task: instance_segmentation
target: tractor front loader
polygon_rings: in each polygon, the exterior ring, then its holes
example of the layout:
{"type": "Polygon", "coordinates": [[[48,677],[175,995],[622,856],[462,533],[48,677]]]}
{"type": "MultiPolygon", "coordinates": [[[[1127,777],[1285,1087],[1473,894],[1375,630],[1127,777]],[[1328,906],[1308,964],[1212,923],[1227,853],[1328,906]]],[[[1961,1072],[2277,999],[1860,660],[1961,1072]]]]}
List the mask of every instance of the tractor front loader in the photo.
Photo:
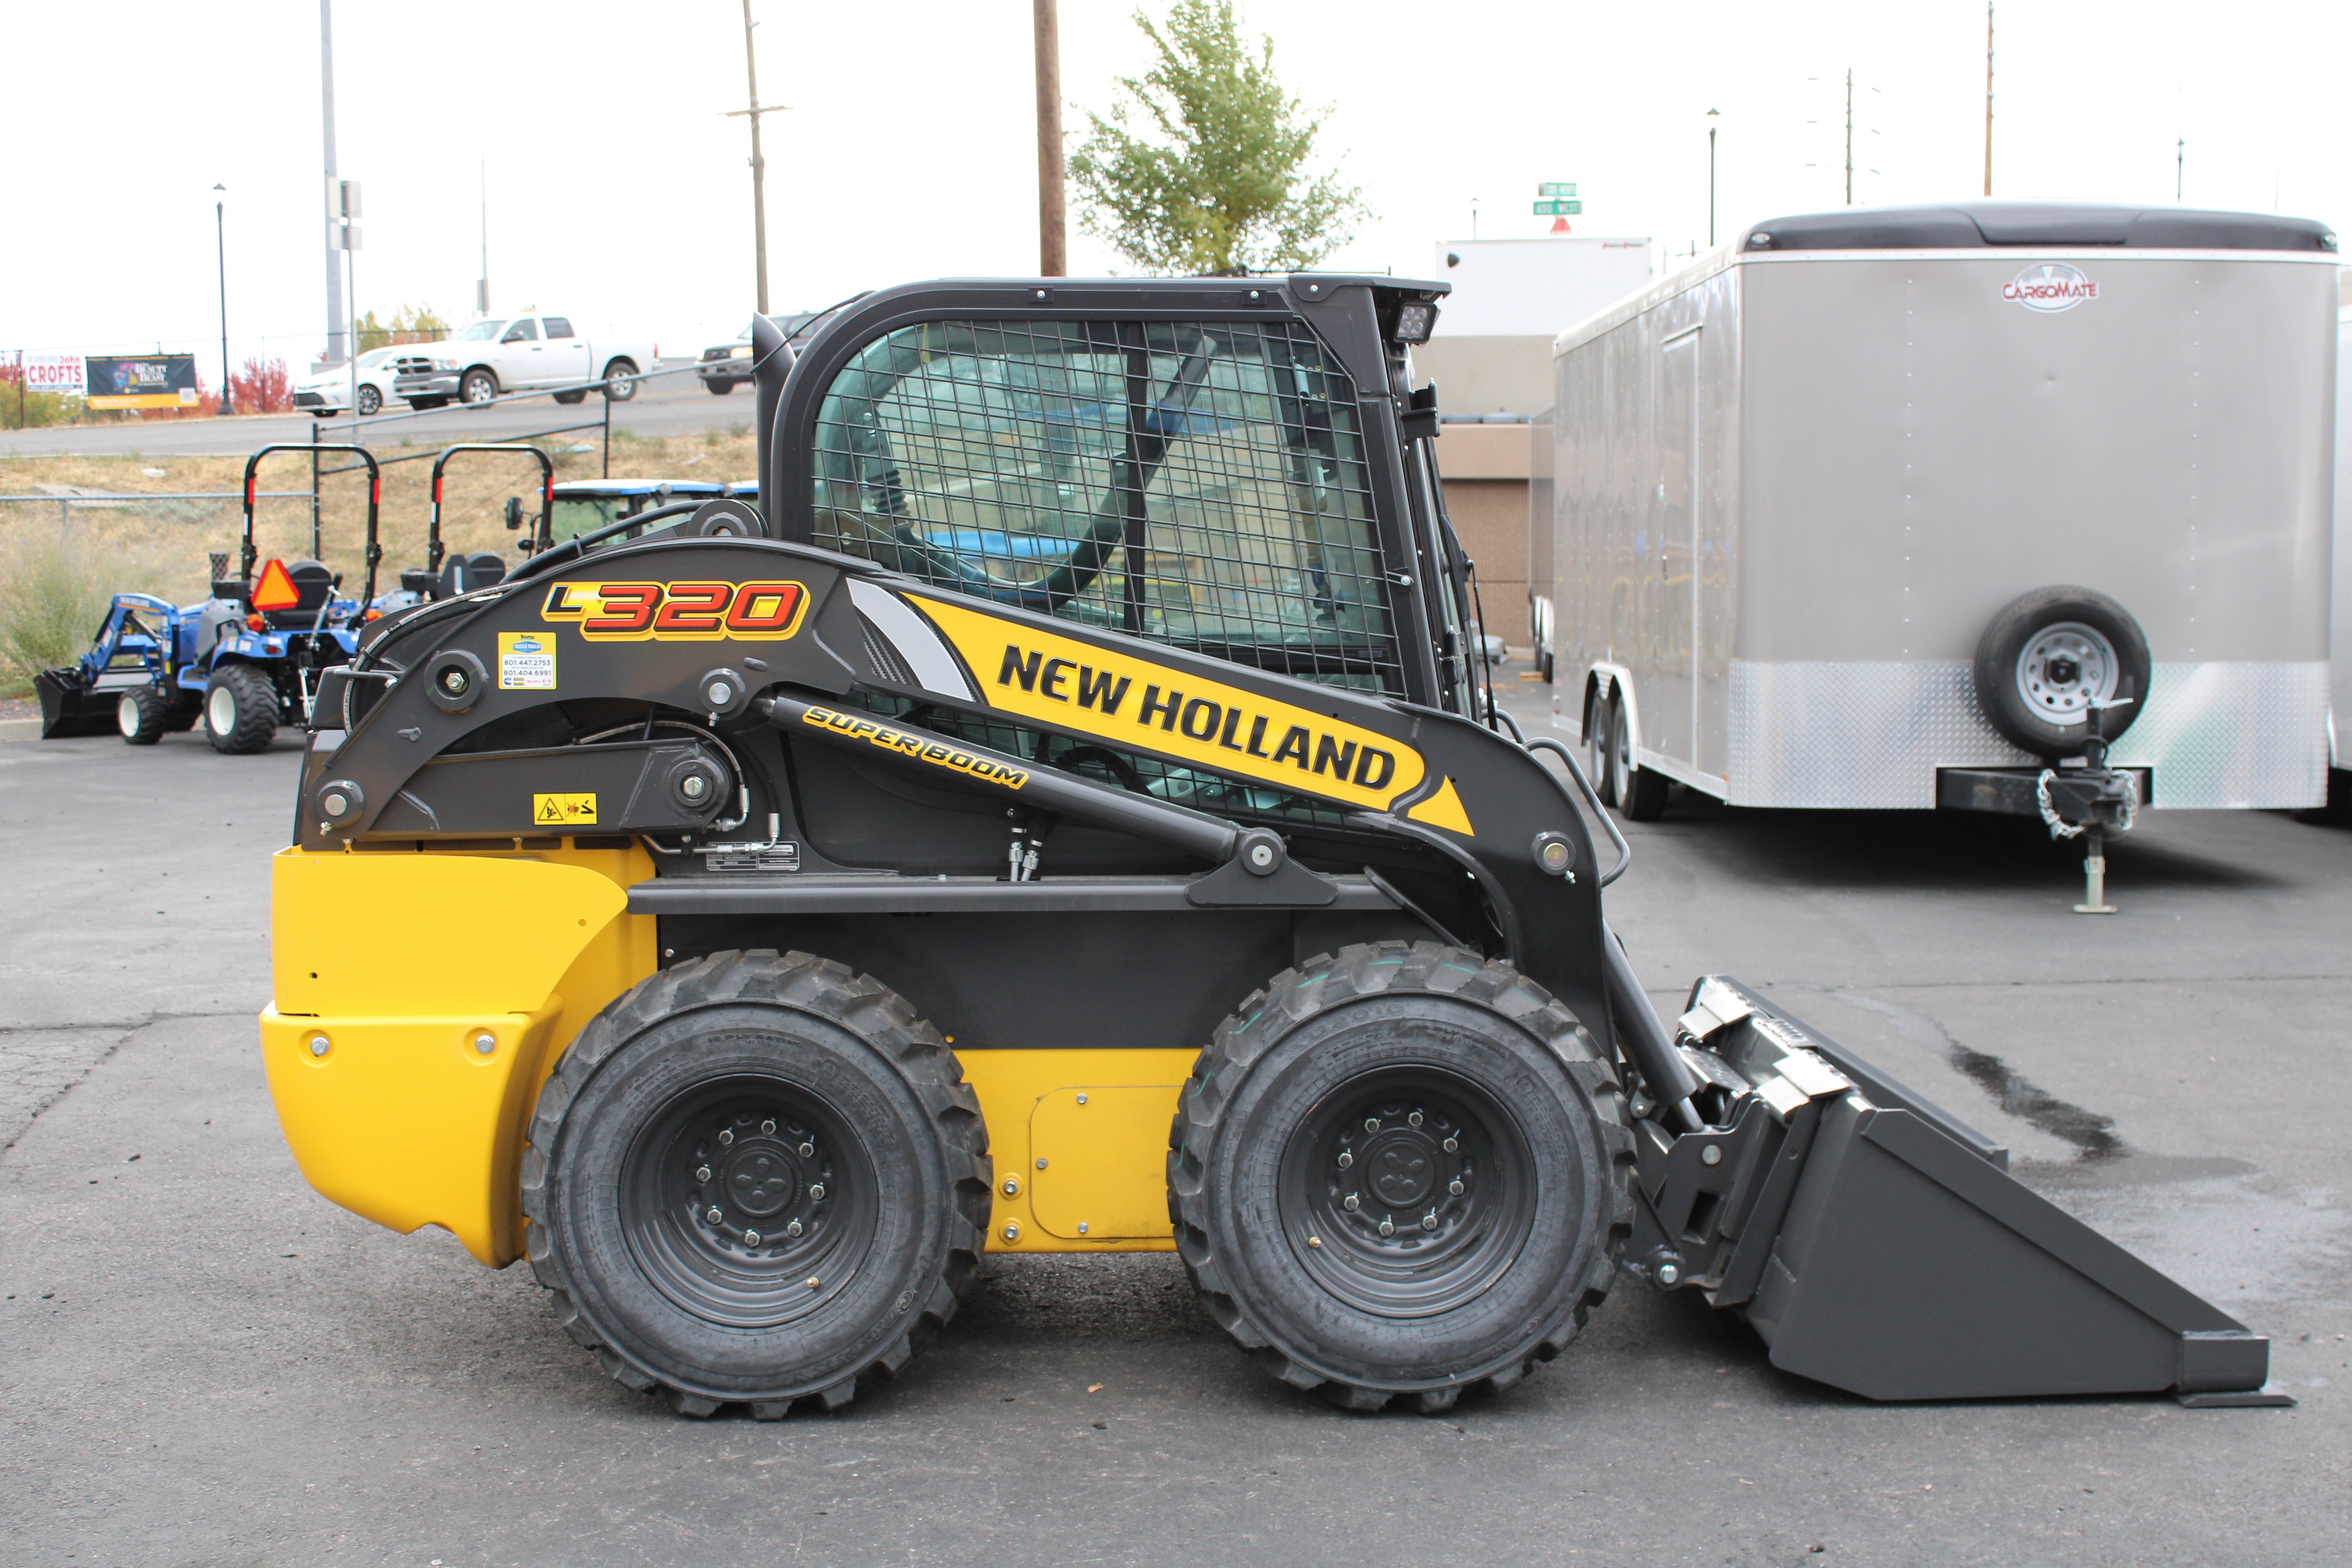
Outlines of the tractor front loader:
{"type": "Polygon", "coordinates": [[[1409,382],[1444,286],[1304,275],[1283,279],[927,284],[869,295],[837,315],[796,360],[764,321],[758,346],[762,499],[662,507],[537,553],[493,585],[385,616],[317,693],[293,843],[274,864],[275,997],[260,1033],[280,1121],[307,1177],[334,1202],[402,1232],[439,1225],[491,1268],[527,1257],[565,1328],[614,1377],[688,1414],[840,1405],[905,1363],[972,1289],[982,1253],[1176,1250],[1215,1321],[1275,1375],[1351,1408],[1444,1409],[1467,1387],[1508,1385],[1564,1349],[1622,1274],[1744,1313],[1780,1366],[1882,1400],[2169,1391],[2195,1403],[2263,1402],[2268,1343],[2012,1181],[2002,1149],[1727,978],[1702,978],[1676,1024],[1653,1012],[1602,913],[1625,847],[1557,742],[1517,740],[1478,682],[1476,616],[1433,469],[1434,395],[1409,382]]]}

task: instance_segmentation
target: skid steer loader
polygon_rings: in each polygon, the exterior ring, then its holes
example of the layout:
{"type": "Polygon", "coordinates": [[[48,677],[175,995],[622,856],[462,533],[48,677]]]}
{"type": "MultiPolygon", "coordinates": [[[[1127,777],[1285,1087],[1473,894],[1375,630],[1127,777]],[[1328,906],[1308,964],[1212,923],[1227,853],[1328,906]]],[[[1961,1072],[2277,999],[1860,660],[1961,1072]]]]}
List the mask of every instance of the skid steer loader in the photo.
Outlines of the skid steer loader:
{"type": "Polygon", "coordinates": [[[2001,1148],[1729,978],[1702,977],[1676,1023],[1654,1014],[1603,918],[1602,891],[1628,854],[1570,756],[1549,740],[1519,741],[1475,682],[1476,616],[1433,470],[1434,392],[1409,383],[1444,286],[1305,275],[1247,280],[936,282],[866,296],[793,355],[760,322],[761,497],[663,507],[537,553],[497,584],[378,621],[315,702],[294,841],[274,863],[275,1000],[260,1022],[268,1082],[300,1168],[333,1201],[403,1233],[439,1225],[491,1268],[527,1257],[563,1326],[615,1378],[689,1415],[841,1405],[920,1349],[971,1289],[983,1252],[1176,1250],[1215,1321],[1276,1376],[1350,1408],[1445,1409],[1466,1387],[1509,1385],[1565,1348],[1621,1274],[1743,1313],[1781,1368],[1880,1400],[2162,1392],[2199,1404],[2266,1403],[2267,1342],[2018,1184],[2001,1148]]]}

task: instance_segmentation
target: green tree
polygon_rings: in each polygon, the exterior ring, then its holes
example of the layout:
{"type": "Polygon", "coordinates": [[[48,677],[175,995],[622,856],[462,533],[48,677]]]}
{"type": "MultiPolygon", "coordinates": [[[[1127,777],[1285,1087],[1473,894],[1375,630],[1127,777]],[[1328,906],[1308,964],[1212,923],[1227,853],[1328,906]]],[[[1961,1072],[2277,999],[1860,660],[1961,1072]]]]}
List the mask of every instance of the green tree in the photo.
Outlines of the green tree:
{"type": "Polygon", "coordinates": [[[1350,238],[1353,224],[1368,215],[1358,187],[1341,185],[1333,171],[1310,174],[1307,166],[1323,121],[1286,92],[1274,74],[1272,41],[1260,39],[1254,49],[1241,36],[1233,0],[1178,0],[1162,28],[1139,10],[1133,17],[1157,52],[1156,63],[1139,79],[1122,78],[1108,119],[1088,111],[1091,133],[1069,158],[1068,172],[1086,205],[1082,226],[1143,268],[1164,274],[1233,276],[1307,268],[1350,238]]]}
{"type": "Polygon", "coordinates": [[[373,310],[363,314],[353,323],[358,353],[390,345],[438,341],[446,336],[450,327],[434,308],[425,305],[407,305],[396,311],[388,324],[379,323],[373,310]]]}

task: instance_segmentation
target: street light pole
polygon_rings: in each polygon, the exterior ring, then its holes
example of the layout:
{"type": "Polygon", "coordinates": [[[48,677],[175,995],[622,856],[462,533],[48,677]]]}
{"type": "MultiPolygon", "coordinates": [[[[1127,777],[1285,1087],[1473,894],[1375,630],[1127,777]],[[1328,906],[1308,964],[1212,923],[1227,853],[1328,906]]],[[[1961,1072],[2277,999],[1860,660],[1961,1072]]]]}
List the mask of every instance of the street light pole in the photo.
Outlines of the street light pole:
{"type": "MultiPolygon", "coordinates": [[[[222,417],[234,415],[226,307],[225,198],[215,202],[221,322],[221,344],[223,369],[222,387],[218,413],[222,417]]],[[[225,185],[217,183],[213,188],[217,192],[225,192],[225,185]]]]}
{"type": "Polygon", "coordinates": [[[1034,12],[1040,221],[1040,276],[1055,277],[1066,276],[1066,161],[1059,83],[1057,0],[1034,0],[1034,12]]]}
{"type": "Polygon", "coordinates": [[[761,143],[761,116],[788,106],[761,106],[757,88],[751,0],[743,0],[749,105],[745,110],[729,111],[729,117],[748,117],[750,122],[755,217],[756,309],[762,317],[770,313],[764,205],[764,163],[761,143]]]}
{"type": "MultiPolygon", "coordinates": [[[[1717,126],[1711,122],[1708,128],[1709,147],[1708,230],[1710,249],[1717,244],[1717,126]]],[[[1711,108],[1706,115],[1712,121],[1719,118],[1719,110],[1711,108]]]]}

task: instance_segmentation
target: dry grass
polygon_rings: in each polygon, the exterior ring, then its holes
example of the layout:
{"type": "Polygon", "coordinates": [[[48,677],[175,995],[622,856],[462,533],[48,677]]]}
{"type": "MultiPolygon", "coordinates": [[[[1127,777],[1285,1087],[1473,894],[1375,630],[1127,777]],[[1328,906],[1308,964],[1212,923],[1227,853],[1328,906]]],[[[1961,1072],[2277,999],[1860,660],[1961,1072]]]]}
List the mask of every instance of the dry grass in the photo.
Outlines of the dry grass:
{"type": "MultiPolygon", "coordinates": [[[[94,566],[103,592],[141,591],[188,603],[205,592],[208,552],[236,552],[241,532],[241,506],[234,500],[73,509],[71,552],[94,566]]],[[[44,484],[74,485],[123,494],[239,490],[244,458],[59,457],[0,458],[0,493],[25,494],[44,484]]],[[[453,458],[444,485],[443,540],[450,550],[489,550],[513,558],[513,539],[501,523],[509,495],[522,496],[527,512],[536,511],[536,465],[527,458],[470,454],[453,458]]],[[[616,430],[611,454],[611,477],[628,479],[746,480],[755,476],[756,443],[749,433],[635,438],[616,430]]],[[[378,585],[395,584],[401,567],[424,564],[433,447],[378,448],[385,468],[379,528],[384,552],[378,585]]],[[[261,500],[257,508],[256,540],[261,559],[311,554],[309,458],[291,453],[274,456],[261,467],[259,489],[306,491],[302,499],[261,500]]],[[[355,590],[363,576],[365,475],[352,471],[323,481],[320,556],[355,590]]],[[[0,503],[0,584],[11,580],[59,542],[59,509],[53,503],[0,503]]],[[[551,449],[559,480],[600,477],[599,454],[551,449]]]]}

